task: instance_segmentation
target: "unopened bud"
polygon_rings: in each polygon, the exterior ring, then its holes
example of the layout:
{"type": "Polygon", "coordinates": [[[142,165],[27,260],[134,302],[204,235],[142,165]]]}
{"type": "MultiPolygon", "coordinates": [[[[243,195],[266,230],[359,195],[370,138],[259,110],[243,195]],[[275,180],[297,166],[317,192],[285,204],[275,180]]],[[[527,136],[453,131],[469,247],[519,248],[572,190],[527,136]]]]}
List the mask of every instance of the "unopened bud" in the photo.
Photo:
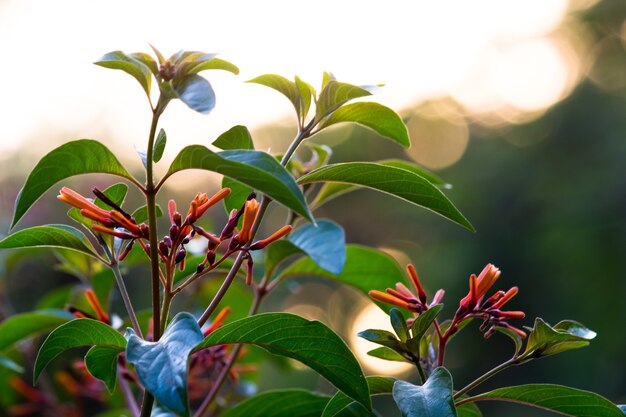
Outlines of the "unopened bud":
{"type": "Polygon", "coordinates": [[[162,256],[167,257],[169,253],[169,249],[166,243],[163,240],[159,242],[159,250],[162,256]]]}
{"type": "Polygon", "coordinates": [[[196,273],[199,274],[205,269],[205,265],[204,264],[200,264],[197,266],[196,273]]]}
{"type": "Polygon", "coordinates": [[[210,250],[210,248],[207,252],[206,257],[209,264],[209,265],[213,265],[215,261],[216,257],[216,254],[214,250],[210,250]]]}
{"type": "Polygon", "coordinates": [[[187,254],[186,250],[183,248],[176,253],[175,259],[175,263],[177,264],[183,261],[185,258],[187,254]]]}
{"type": "Polygon", "coordinates": [[[174,225],[171,226],[169,230],[169,234],[172,240],[177,240],[179,232],[179,226],[178,226],[174,224],[174,225]]]}
{"type": "Polygon", "coordinates": [[[251,256],[248,256],[247,261],[246,283],[248,286],[252,284],[253,278],[253,261],[251,256]]]}
{"type": "Polygon", "coordinates": [[[125,248],[119,256],[118,260],[121,261],[123,261],[130,252],[134,244],[135,240],[131,240],[130,242],[125,248]]]}
{"type": "Polygon", "coordinates": [[[175,214],[174,212],[173,218],[175,225],[176,225],[180,227],[182,223],[182,218],[180,213],[176,212],[175,214]]]}
{"type": "Polygon", "coordinates": [[[172,241],[170,237],[166,235],[166,236],[163,237],[163,240],[166,244],[168,248],[171,248],[172,246],[172,241]]]}
{"type": "Polygon", "coordinates": [[[238,236],[234,236],[230,241],[228,249],[231,250],[233,250],[240,246],[240,242],[238,238],[238,236]]]}
{"type": "Polygon", "coordinates": [[[149,227],[145,224],[143,223],[139,225],[139,229],[143,238],[149,239],[149,227]]]}

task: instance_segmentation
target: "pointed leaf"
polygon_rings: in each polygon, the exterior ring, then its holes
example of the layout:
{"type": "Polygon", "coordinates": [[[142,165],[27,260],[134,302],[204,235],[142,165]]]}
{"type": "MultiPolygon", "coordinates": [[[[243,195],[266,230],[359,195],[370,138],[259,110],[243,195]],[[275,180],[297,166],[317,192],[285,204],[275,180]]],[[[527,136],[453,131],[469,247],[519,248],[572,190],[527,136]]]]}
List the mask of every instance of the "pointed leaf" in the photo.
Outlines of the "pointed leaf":
{"type": "Polygon", "coordinates": [[[189,69],[187,73],[190,74],[196,74],[199,72],[206,70],[223,70],[228,71],[236,75],[239,74],[239,68],[235,65],[227,61],[214,57],[208,60],[205,60],[196,64],[189,69]]]}
{"type": "Polygon", "coordinates": [[[282,239],[275,242],[267,247],[265,255],[265,272],[268,276],[272,276],[276,267],[282,262],[295,255],[304,255],[301,250],[286,239],[282,239]]]}
{"type": "Polygon", "coordinates": [[[239,343],[252,344],[262,347],[271,353],[295,359],[312,368],[343,392],[363,404],[369,409],[371,405],[365,378],[356,359],[343,341],[330,329],[319,321],[310,321],[296,315],[285,313],[266,313],[249,317],[227,324],[213,332],[199,345],[197,349],[214,345],[229,343],[239,343]]]}
{"type": "Polygon", "coordinates": [[[301,113],[301,102],[300,91],[295,83],[279,75],[273,74],[266,74],[257,77],[246,82],[259,84],[273,89],[279,92],[289,99],[299,117],[301,113]]]}
{"type": "Polygon", "coordinates": [[[410,362],[406,358],[394,350],[384,346],[382,346],[367,352],[368,355],[374,357],[382,359],[391,361],[404,362],[410,362]]]}
{"type": "Polygon", "coordinates": [[[133,53],[128,54],[128,56],[144,64],[151,71],[154,76],[158,75],[159,71],[158,65],[151,56],[145,53],[141,52],[133,53]]]}
{"type": "Polygon", "coordinates": [[[321,126],[322,129],[338,123],[347,122],[353,122],[369,128],[373,130],[381,136],[391,140],[407,148],[411,146],[407,128],[402,119],[398,114],[386,106],[372,102],[360,102],[346,105],[336,110],[321,126]]]}
{"type": "Polygon", "coordinates": [[[64,311],[61,310],[57,311],[39,311],[17,314],[9,317],[0,324],[0,351],[7,349],[17,342],[22,340],[51,330],[67,322],[72,319],[71,315],[64,311]]]}
{"type": "MultiPolygon", "coordinates": [[[[397,282],[406,282],[404,271],[391,256],[375,249],[356,245],[347,245],[346,250],[346,262],[340,275],[332,274],[318,266],[310,258],[304,258],[295,262],[280,273],[279,278],[283,279],[293,276],[316,276],[336,280],[353,287],[367,295],[369,291],[374,289],[382,291],[389,287],[394,287],[397,282]]],[[[377,303],[383,310],[388,311],[391,307],[387,304],[377,303]]]]}
{"type": "Polygon", "coordinates": [[[221,417],[319,417],[327,403],[330,397],[321,395],[307,391],[298,389],[288,389],[264,392],[246,400],[222,414],[221,417]]]}
{"type": "Polygon", "coordinates": [[[143,385],[155,398],[159,403],[175,413],[188,415],[187,387],[188,363],[189,355],[196,345],[202,341],[203,335],[195,319],[191,314],[182,312],[176,315],[171,322],[158,342],[147,342],[137,336],[129,328],[128,344],[126,348],[126,356],[128,361],[134,365],[139,379],[143,385]]]}
{"type": "Polygon", "coordinates": [[[299,178],[298,182],[302,184],[320,182],[336,182],[362,186],[389,194],[432,211],[474,232],[473,227],[443,193],[426,179],[404,169],[372,163],[359,162],[329,165],[321,168],[299,178]]]}
{"type": "Polygon", "coordinates": [[[84,359],[85,361],[85,366],[91,375],[105,383],[109,393],[113,393],[116,385],[118,362],[118,356],[121,352],[119,348],[108,346],[93,346],[87,353],[84,359]]]}
{"type": "Polygon", "coordinates": [[[295,84],[299,92],[299,98],[300,100],[298,108],[299,110],[299,116],[300,120],[304,120],[308,114],[310,108],[311,102],[311,97],[315,92],[312,86],[302,80],[297,76],[295,76],[295,84]]]}
{"type": "Polygon", "coordinates": [[[478,407],[473,403],[466,403],[457,407],[457,411],[458,417],[483,417],[482,413],[478,407]]]}
{"type": "Polygon", "coordinates": [[[161,128],[158,134],[154,145],[153,160],[156,163],[160,161],[163,155],[166,146],[167,140],[166,132],[161,128]]]}
{"type": "MultiPolygon", "coordinates": [[[[345,410],[358,404],[341,392],[337,392],[328,402],[322,413],[321,417],[332,417],[340,415],[345,410]]],[[[385,394],[391,394],[395,380],[392,378],[377,376],[370,376],[366,378],[369,390],[371,396],[385,394]]],[[[360,411],[365,413],[368,411],[361,407],[360,411]]]]}
{"type": "Polygon", "coordinates": [[[64,225],[46,225],[44,226],[38,226],[18,231],[8,236],[0,242],[0,249],[38,247],[55,247],[68,249],[84,253],[93,257],[98,258],[97,254],[85,236],[78,230],[72,227],[64,225]]]}
{"type": "Polygon", "coordinates": [[[251,135],[247,127],[238,124],[220,135],[212,144],[212,145],[224,150],[254,150],[254,145],[251,135]]]}
{"type": "Polygon", "coordinates": [[[439,417],[457,417],[452,394],[452,378],[449,372],[444,368],[440,367],[435,369],[425,383],[421,386],[417,386],[404,381],[396,381],[393,388],[393,397],[401,412],[403,417],[422,417],[426,416],[439,417]]]}
{"type": "Polygon", "coordinates": [[[209,82],[201,76],[196,75],[192,75],[187,77],[180,83],[174,86],[174,90],[180,99],[182,101],[191,109],[203,114],[209,114],[211,110],[215,107],[215,94],[209,82]]]}
{"type": "Polygon", "coordinates": [[[152,77],[151,71],[149,67],[141,61],[130,56],[121,51],[114,51],[104,55],[99,61],[94,64],[107,68],[122,70],[135,78],[140,84],[149,98],[150,92],[152,77]]]}
{"type": "Polygon", "coordinates": [[[525,356],[537,358],[563,352],[569,350],[587,346],[591,340],[596,336],[596,333],[588,329],[581,324],[574,321],[562,321],[553,327],[550,326],[540,318],[536,318],[534,327],[530,333],[526,347],[523,356],[525,356]]]}
{"type": "Polygon", "coordinates": [[[370,92],[360,87],[345,83],[333,80],[329,80],[321,92],[317,103],[316,116],[317,120],[320,120],[337,110],[341,106],[351,100],[357,98],[371,95],[370,92]]]}
{"type": "MultiPolygon", "coordinates": [[[[147,207],[146,205],[140,207],[133,212],[131,216],[134,218],[136,223],[139,224],[147,221],[148,220],[148,216],[147,207]]],[[[156,204],[156,212],[157,218],[162,216],[163,212],[160,206],[161,205],[156,204]]]]}
{"type": "Polygon", "coordinates": [[[137,182],[119,162],[109,149],[97,141],[88,139],[81,139],[64,144],[44,156],[31,172],[17,198],[14,215],[11,227],[15,225],[32,205],[53,185],[61,180],[75,175],[87,173],[106,173],[123,177],[137,183],[137,182]]]}
{"type": "Polygon", "coordinates": [[[520,403],[572,417],[623,417],[624,413],[613,403],[600,395],[591,392],[563,386],[550,384],[531,384],[501,388],[469,398],[473,401],[496,400],[520,403]]]}
{"type": "Polygon", "coordinates": [[[412,327],[412,338],[417,340],[421,339],[443,308],[443,304],[438,304],[433,306],[418,316],[414,321],[412,327]]]}
{"type": "Polygon", "coordinates": [[[400,310],[396,308],[392,308],[389,312],[391,323],[394,330],[401,342],[406,342],[409,337],[409,332],[405,317],[400,311],[400,310]]]}
{"type": "Polygon", "coordinates": [[[301,191],[293,178],[275,158],[264,152],[251,150],[227,151],[216,153],[201,145],[192,145],[183,149],[174,160],[162,182],[174,173],[186,169],[204,169],[222,174],[253,188],[265,194],[309,220],[313,219],[301,191]]]}
{"type": "Polygon", "coordinates": [[[400,341],[394,334],[390,332],[385,330],[375,329],[368,329],[357,333],[358,336],[367,340],[371,342],[397,350],[402,350],[402,345],[400,341]]]}
{"type": "Polygon", "coordinates": [[[300,250],[305,253],[321,268],[333,274],[340,274],[345,264],[346,257],[345,234],[342,227],[335,223],[329,220],[318,220],[317,225],[307,224],[295,230],[288,236],[287,240],[300,250]]]}
{"type": "Polygon", "coordinates": [[[100,321],[89,319],[75,319],[56,328],[45,340],[39,351],[35,362],[34,377],[36,383],[41,373],[45,368],[56,356],[69,349],[82,346],[103,345],[118,349],[121,353],[126,346],[126,341],[123,336],[110,326],[100,321]]]}

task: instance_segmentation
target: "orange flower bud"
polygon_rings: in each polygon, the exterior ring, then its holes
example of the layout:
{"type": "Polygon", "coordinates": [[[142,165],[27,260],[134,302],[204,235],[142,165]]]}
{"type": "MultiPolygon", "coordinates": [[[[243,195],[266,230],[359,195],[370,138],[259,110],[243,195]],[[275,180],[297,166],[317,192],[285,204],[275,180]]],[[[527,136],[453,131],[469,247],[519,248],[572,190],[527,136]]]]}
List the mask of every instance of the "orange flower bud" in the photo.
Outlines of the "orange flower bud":
{"type": "Polygon", "coordinates": [[[287,235],[292,231],[293,227],[290,225],[286,225],[265,239],[256,242],[250,246],[250,250],[259,250],[264,248],[275,241],[287,235]]]}
{"type": "Polygon", "coordinates": [[[518,287],[513,287],[507,291],[493,306],[494,309],[498,309],[500,308],[514,297],[518,292],[518,287]]]}
{"type": "Polygon", "coordinates": [[[244,208],[243,221],[241,231],[240,231],[238,240],[242,243],[248,242],[251,238],[251,230],[256,218],[259,208],[260,204],[254,198],[247,201],[244,208]]]}
{"type": "Polygon", "coordinates": [[[376,290],[372,290],[367,293],[371,298],[377,301],[385,303],[390,304],[409,310],[409,303],[401,299],[395,297],[389,294],[376,290]]]}
{"type": "Polygon", "coordinates": [[[85,291],[86,298],[93,311],[97,314],[98,320],[106,323],[110,323],[109,317],[102,307],[95,293],[90,289],[85,291]]]}
{"type": "Polygon", "coordinates": [[[421,303],[425,304],[427,300],[427,296],[419,279],[417,272],[415,268],[411,263],[407,267],[407,271],[418,294],[418,297],[421,303]]]}
{"type": "Polygon", "coordinates": [[[82,209],[88,209],[101,215],[105,217],[109,217],[109,212],[97,206],[92,202],[87,199],[78,193],[64,186],[60,191],[60,193],[57,197],[57,199],[77,208],[82,209]]]}

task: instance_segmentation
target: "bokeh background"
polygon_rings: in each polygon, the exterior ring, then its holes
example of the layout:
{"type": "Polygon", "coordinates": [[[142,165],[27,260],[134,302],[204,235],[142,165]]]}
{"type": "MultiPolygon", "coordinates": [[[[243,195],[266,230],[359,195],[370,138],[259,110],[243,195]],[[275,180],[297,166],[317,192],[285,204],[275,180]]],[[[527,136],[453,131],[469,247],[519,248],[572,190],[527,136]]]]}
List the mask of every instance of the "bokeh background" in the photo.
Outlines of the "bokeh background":
{"type": "MultiPolygon", "coordinates": [[[[527,312],[526,325],[539,315],[551,324],[566,318],[578,320],[599,333],[590,347],[509,370],[485,384],[485,388],[531,382],[555,382],[595,391],[618,403],[626,403],[625,336],[626,302],[626,2],[619,0],[566,0],[388,1],[298,2],[298,6],[280,1],[251,2],[77,1],[0,0],[0,40],[2,95],[0,102],[0,230],[7,231],[16,194],[36,161],[63,141],[84,137],[100,139],[117,152],[126,166],[141,169],[134,147],[145,147],[150,114],[144,95],[131,77],[91,65],[101,55],[112,50],[149,51],[148,41],[168,55],[181,48],[218,52],[241,68],[241,75],[207,73],[219,97],[217,107],[209,116],[197,115],[176,101],[161,120],[169,139],[162,170],[182,146],[192,143],[209,144],[218,134],[236,124],[248,125],[258,148],[282,153],[296,131],[289,102],[271,90],[242,82],[264,72],[300,77],[318,86],[323,70],[332,71],[339,80],[357,84],[386,83],[374,99],[399,111],[408,124],[413,146],[407,152],[361,127],[339,127],[312,140],[333,147],[333,162],[398,158],[412,160],[437,173],[454,187],[445,192],[478,229],[473,235],[433,214],[374,192],[357,191],[328,203],[315,215],[335,219],[345,228],[348,241],[382,248],[403,264],[413,261],[429,291],[445,287],[449,307],[443,313],[453,314],[455,302],[467,292],[467,278],[491,261],[503,270],[499,285],[521,287],[513,306],[527,312]]],[[[367,299],[345,287],[304,277],[291,282],[269,298],[264,310],[287,310],[326,322],[362,353],[366,349],[353,337],[356,330],[385,325],[367,299]]],[[[53,267],[58,260],[48,251],[0,253],[0,318],[33,309],[50,289],[73,283],[75,279],[53,267]]],[[[498,336],[485,342],[477,331],[467,331],[451,345],[449,364],[459,387],[509,356],[509,342],[498,336]]],[[[298,368],[287,371],[267,361],[261,367],[255,390],[298,386],[326,391],[330,388],[310,371],[298,368]]],[[[199,190],[209,192],[219,188],[219,177],[194,171],[174,177],[167,193],[187,201],[199,190]]],[[[49,192],[19,225],[65,222],[64,209],[49,192]]],[[[148,307],[146,271],[139,267],[128,272],[138,307],[148,307]]],[[[511,405],[483,404],[485,415],[541,416],[549,414],[511,405]]],[[[410,371],[383,366],[360,355],[366,371],[416,378],[410,371]]],[[[65,183],[87,193],[91,185],[111,185],[112,180],[86,176],[88,181],[71,180],[65,183]]],[[[278,210],[265,222],[269,230],[282,222],[285,214],[278,210]]],[[[384,398],[378,404],[382,415],[398,415],[384,398]]],[[[217,223],[225,216],[214,212],[217,223]]]]}

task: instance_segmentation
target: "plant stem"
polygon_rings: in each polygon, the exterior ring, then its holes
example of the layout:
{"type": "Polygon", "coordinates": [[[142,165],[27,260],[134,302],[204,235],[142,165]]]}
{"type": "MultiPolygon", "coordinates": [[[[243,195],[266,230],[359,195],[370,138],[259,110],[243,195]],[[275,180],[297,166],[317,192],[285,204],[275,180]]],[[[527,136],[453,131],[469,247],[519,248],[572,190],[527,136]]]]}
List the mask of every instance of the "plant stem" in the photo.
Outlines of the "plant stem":
{"type": "Polygon", "coordinates": [[[137,417],[141,414],[137,403],[130,387],[127,380],[121,375],[118,376],[121,391],[125,399],[127,405],[133,416],[133,417],[137,417]]]}
{"type": "Polygon", "coordinates": [[[417,370],[422,384],[426,382],[427,378],[427,377],[421,365],[419,357],[412,353],[410,355],[412,360],[415,365],[417,370]]]}
{"type": "Polygon", "coordinates": [[[492,377],[498,373],[512,366],[519,364],[521,357],[515,356],[507,361],[497,366],[491,370],[481,376],[460,390],[455,393],[453,398],[456,400],[469,391],[488,379],[492,377]]]}
{"type": "Polygon", "coordinates": [[[135,332],[139,337],[143,338],[143,337],[135,312],[122,276],[120,271],[118,262],[113,256],[110,250],[106,244],[101,245],[110,260],[109,266],[110,265],[115,277],[117,286],[119,290],[133,328],[135,332]]]}
{"type": "Polygon", "coordinates": [[[146,389],[145,391],[141,408],[141,412],[140,417],[150,417],[152,412],[152,408],[154,403],[154,398],[146,389]]]}

